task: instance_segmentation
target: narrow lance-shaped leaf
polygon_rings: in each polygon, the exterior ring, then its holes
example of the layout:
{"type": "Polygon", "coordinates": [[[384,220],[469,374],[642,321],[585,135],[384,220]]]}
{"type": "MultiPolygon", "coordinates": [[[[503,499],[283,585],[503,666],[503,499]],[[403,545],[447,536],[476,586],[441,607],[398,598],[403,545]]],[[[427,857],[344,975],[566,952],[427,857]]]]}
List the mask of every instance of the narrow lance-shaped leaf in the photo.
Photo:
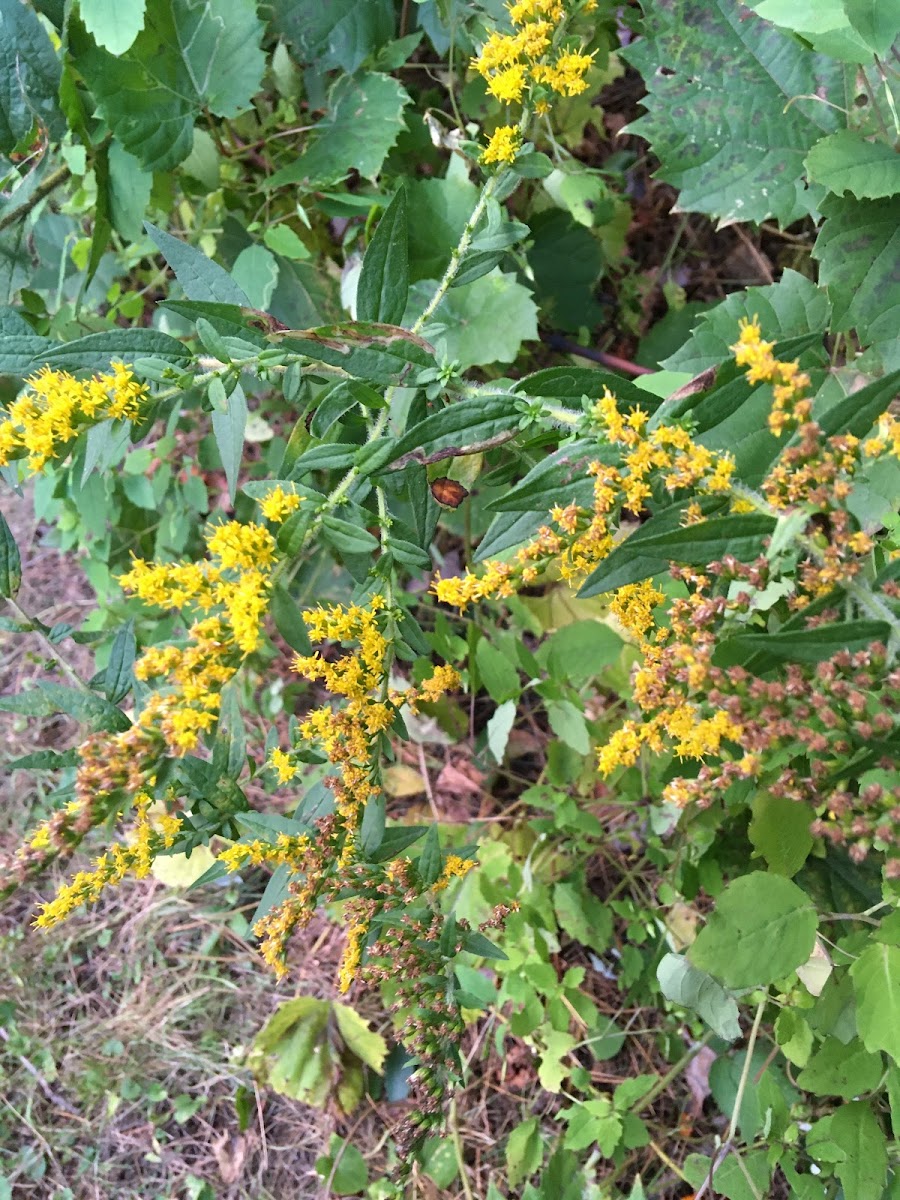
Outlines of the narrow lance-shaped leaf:
{"type": "Polygon", "coordinates": [[[365,254],[357,290],[357,317],[363,321],[373,321],[399,325],[402,321],[406,306],[409,286],[409,263],[406,188],[401,186],[383,215],[365,254]]]}
{"type": "Polygon", "coordinates": [[[236,385],[229,398],[226,412],[213,412],[211,418],[215,440],[222,460],[228,486],[230,499],[233,504],[236,495],[238,476],[242,458],[244,438],[248,413],[245,395],[240,385],[236,385]]]}
{"type": "Polygon", "coordinates": [[[15,540],[8,524],[2,514],[0,514],[0,594],[5,598],[14,598],[20,587],[22,575],[20,554],[15,540]]]}

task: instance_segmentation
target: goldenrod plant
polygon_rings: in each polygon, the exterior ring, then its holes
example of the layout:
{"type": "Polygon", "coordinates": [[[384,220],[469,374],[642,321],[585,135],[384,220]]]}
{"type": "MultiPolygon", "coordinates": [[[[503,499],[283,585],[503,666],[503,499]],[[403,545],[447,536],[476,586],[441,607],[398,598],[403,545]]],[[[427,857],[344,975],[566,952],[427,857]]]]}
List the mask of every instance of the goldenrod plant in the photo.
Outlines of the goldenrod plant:
{"type": "MultiPolygon", "coordinates": [[[[410,1102],[390,1134],[391,1176],[350,1189],[399,1196],[412,1172],[435,1172],[434,1151],[450,1117],[456,1179],[471,1200],[455,1107],[482,1055],[525,1044],[545,1099],[490,1148],[490,1198],[709,1195],[874,1200],[896,1194],[900,1074],[900,895],[898,458],[895,238],[897,202],[896,5],[837,4],[831,26],[781,4],[646,0],[641,10],[600,0],[519,0],[507,5],[328,6],[151,0],[123,16],[87,0],[68,8],[0,0],[23,57],[0,63],[5,190],[0,226],[11,304],[0,312],[0,462],[6,490],[31,488],[49,535],[84,569],[98,600],[88,628],[50,627],[18,603],[28,556],[0,517],[0,581],[9,633],[39,638],[48,678],[0,706],[28,717],[64,712],[78,724],[76,745],[9,764],[52,773],[49,809],[0,864],[0,891],[40,887],[33,923],[42,932],[149,873],[155,861],[212,853],[196,889],[228,879],[258,898],[251,931],[284,1001],[245,1060],[263,1084],[347,1114],[388,1075],[410,1102]],[[645,77],[644,114],[634,123],[683,210],[786,233],[814,253],[770,282],[708,305],[648,369],[590,349],[600,312],[593,285],[607,269],[627,309],[628,166],[587,167],[582,134],[626,62],[645,77]],[[725,1119],[705,1141],[650,1125],[647,1110],[707,1049],[712,1093],[725,1119]],[[589,971],[602,974],[625,1006],[653,1006],[656,1067],[608,1087],[597,1064],[619,1053],[630,1033],[601,1009],[589,971]],[[313,916],[324,913],[344,930],[331,999],[291,995],[313,916]],[[461,747],[482,807],[443,817],[431,791],[427,745],[461,747]],[[394,782],[401,768],[417,770],[431,812],[409,817],[394,782]],[[62,260],[28,278],[28,254],[60,235],[62,260]],[[73,667],[67,641],[95,641],[94,674],[73,667]],[[386,1014],[377,1035],[354,1009],[376,993],[386,1014]],[[597,884],[596,862],[615,863],[618,882],[597,884]]],[[[336,1188],[342,1150],[321,1165],[336,1188]]]]}

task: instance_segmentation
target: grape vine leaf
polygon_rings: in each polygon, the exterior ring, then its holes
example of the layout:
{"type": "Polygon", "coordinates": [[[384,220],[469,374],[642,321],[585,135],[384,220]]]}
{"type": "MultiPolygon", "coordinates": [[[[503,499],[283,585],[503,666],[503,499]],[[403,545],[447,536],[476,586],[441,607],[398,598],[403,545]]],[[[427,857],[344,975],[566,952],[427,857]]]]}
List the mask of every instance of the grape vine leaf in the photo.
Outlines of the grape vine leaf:
{"type": "Polygon", "coordinates": [[[61,72],[61,68],[48,35],[35,13],[19,0],[0,0],[0,153],[8,153],[31,132],[36,118],[44,123],[54,139],[63,136],[65,124],[57,102],[61,72]]]}
{"type": "Polygon", "coordinates": [[[895,339],[900,321],[900,281],[896,265],[900,258],[900,213],[896,199],[858,200],[830,195],[822,204],[823,222],[813,252],[819,263],[820,283],[825,286],[832,301],[835,331],[855,330],[863,345],[895,339]]]}
{"type": "Polygon", "coordinates": [[[412,101],[403,86],[389,76],[375,72],[359,77],[342,76],[330,92],[328,115],[317,125],[315,141],[296,162],[276,172],[269,180],[270,188],[300,182],[307,187],[328,185],[344,178],[352,168],[367,178],[375,177],[404,126],[403,109],[412,101]]]}
{"type": "Polygon", "coordinates": [[[844,129],[824,137],[812,147],[805,161],[808,177],[837,194],[849,192],[858,199],[874,199],[900,194],[900,157],[894,149],[885,142],[867,140],[855,130],[844,129]]]}
{"type": "Polygon", "coordinates": [[[843,65],[816,53],[729,0],[658,0],[645,6],[644,36],[621,52],[642,74],[647,84],[646,113],[626,130],[646,138],[661,162],[660,176],[680,190],[679,209],[716,215],[723,224],[738,221],[761,221],[772,216],[784,226],[814,210],[821,190],[803,188],[803,158],[816,141],[840,127],[839,113],[828,104],[844,107],[843,65]]]}
{"type": "Polygon", "coordinates": [[[79,0],[79,10],[86,28],[98,44],[115,56],[121,56],[131,47],[144,25],[146,0],[130,0],[124,4],[119,0],[79,0]]]}
{"type": "Polygon", "coordinates": [[[392,0],[330,0],[326,3],[298,3],[294,0],[272,0],[272,26],[289,44],[300,61],[313,64],[321,71],[340,67],[348,74],[354,73],[366,58],[393,38],[395,31],[395,15],[392,0]]]}
{"type": "Polygon", "coordinates": [[[171,168],[188,157],[193,147],[193,122],[204,107],[219,117],[233,117],[246,110],[261,82],[266,59],[260,47],[263,27],[257,16],[255,0],[149,0],[144,27],[128,51],[117,57],[95,43],[77,22],[73,22],[71,39],[80,72],[96,98],[97,110],[124,147],[148,170],[171,168]]]}

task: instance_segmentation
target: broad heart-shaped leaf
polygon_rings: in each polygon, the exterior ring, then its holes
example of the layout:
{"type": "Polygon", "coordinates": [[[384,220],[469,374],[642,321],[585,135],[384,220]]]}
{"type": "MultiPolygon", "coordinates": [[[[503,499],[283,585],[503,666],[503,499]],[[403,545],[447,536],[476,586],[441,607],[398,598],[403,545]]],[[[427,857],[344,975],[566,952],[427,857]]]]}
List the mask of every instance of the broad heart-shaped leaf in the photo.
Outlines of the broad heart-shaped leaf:
{"type": "Polygon", "coordinates": [[[20,554],[13,534],[4,516],[0,512],[0,597],[7,598],[15,598],[21,583],[22,575],[20,554]]]}
{"type": "Polygon", "coordinates": [[[808,960],[814,944],[817,925],[816,911],[808,895],[788,879],[763,872],[753,872],[734,881],[720,895],[714,912],[688,952],[690,961],[732,988],[764,986],[787,975],[808,960]]]}
{"type": "Polygon", "coordinates": [[[119,56],[129,49],[144,25],[146,0],[131,0],[124,4],[117,0],[79,0],[79,10],[85,26],[98,45],[109,51],[112,55],[119,56]]]}
{"type": "Polygon", "coordinates": [[[452,404],[430,415],[407,431],[394,443],[391,462],[395,462],[416,451],[423,456],[454,448],[462,457],[469,447],[516,429],[522,418],[507,395],[493,396],[487,394],[452,404]]]}
{"type": "Polygon", "coordinates": [[[845,1044],[835,1037],[828,1037],[815,1052],[797,1078],[797,1086],[816,1095],[825,1096],[838,1096],[847,1100],[876,1088],[882,1076],[884,1067],[881,1053],[868,1053],[858,1039],[852,1039],[849,1044],[845,1044]]]}
{"type": "Polygon", "coordinates": [[[409,285],[409,258],[406,189],[401,186],[382,216],[374,235],[366,250],[358,283],[356,299],[358,320],[401,324],[406,307],[409,285]]]}
{"type": "Polygon", "coordinates": [[[840,127],[839,113],[825,101],[842,108],[845,103],[842,64],[812,52],[798,41],[726,0],[656,0],[645,5],[645,34],[622,53],[642,73],[649,93],[643,102],[649,111],[628,128],[648,140],[661,163],[659,175],[679,189],[679,209],[714,214],[724,222],[775,219],[785,225],[814,210],[816,196],[803,187],[803,157],[821,136],[840,127]]]}
{"type": "Polygon", "coordinates": [[[701,315],[687,342],[661,364],[668,370],[689,372],[695,375],[732,357],[730,347],[737,342],[740,320],[758,317],[762,336],[776,342],[810,333],[824,333],[828,326],[831,308],[826,292],[804,276],[787,268],[778,283],[734,292],[714,308],[701,315]]]}
{"type": "Polygon", "coordinates": [[[668,953],[661,960],[657,969],[657,979],[666,998],[698,1013],[711,1029],[726,1041],[734,1041],[741,1036],[737,1000],[720,983],[705,972],[691,964],[683,955],[668,953]]]}
{"type": "Polygon", "coordinates": [[[852,966],[851,971],[857,1007],[857,1027],[867,1051],[883,1050],[900,1064],[900,947],[871,942],[852,966]]]}
{"type": "Polygon", "coordinates": [[[756,796],[752,804],[753,818],[748,831],[749,838],[754,847],[764,858],[773,872],[788,877],[795,875],[804,864],[815,841],[810,831],[813,815],[804,803],[795,801],[787,797],[761,791],[756,796]]]}
{"type": "Polygon", "coordinates": [[[436,366],[430,345],[424,340],[397,326],[375,323],[356,322],[307,330],[292,330],[270,334],[270,341],[287,341],[289,348],[312,359],[340,368],[349,375],[374,383],[393,384],[408,373],[411,367],[427,368],[436,366]]]}
{"type": "MultiPolygon", "coordinates": [[[[458,363],[460,368],[514,362],[524,341],[534,341],[538,338],[537,309],[530,293],[512,274],[505,274],[497,268],[471,283],[447,293],[428,322],[426,329],[440,357],[458,363]]],[[[411,324],[424,309],[437,287],[437,281],[419,281],[411,291],[404,323],[411,324]]]]}
{"type": "Polygon", "coordinates": [[[322,71],[340,67],[348,74],[354,73],[363,61],[395,37],[396,17],[392,0],[328,0],[322,3],[298,3],[294,0],[272,0],[268,7],[272,14],[272,26],[292,46],[299,61],[312,64],[322,71]]]}
{"type": "Polygon", "coordinates": [[[900,157],[892,146],[880,141],[869,141],[856,131],[845,129],[826,136],[814,145],[807,156],[805,164],[809,178],[837,194],[849,192],[858,199],[873,199],[900,194],[900,157]]]}
{"type": "Polygon", "coordinates": [[[900,254],[900,205],[896,197],[873,200],[858,200],[845,197],[830,196],[820,205],[824,219],[813,252],[819,263],[820,283],[825,286],[832,301],[835,331],[855,330],[864,346],[896,337],[900,318],[900,280],[896,267],[900,254]]]}
{"type": "Polygon", "coordinates": [[[219,117],[233,117],[247,109],[261,82],[265,63],[260,44],[263,28],[256,11],[256,0],[148,0],[144,28],[126,53],[116,56],[100,46],[74,21],[71,26],[71,45],[79,70],[95,98],[98,111],[123,146],[150,171],[173,167],[192,153],[194,120],[205,107],[219,117]]]}
{"type": "Polygon", "coordinates": [[[31,7],[18,0],[0,0],[0,153],[8,154],[29,134],[37,118],[46,126],[54,140],[63,135],[65,124],[57,102],[61,72],[60,64],[46,30],[31,7]]]}
{"type": "Polygon", "coordinates": [[[268,181],[269,188],[298,183],[307,188],[326,185],[344,178],[352,168],[367,178],[375,178],[404,126],[403,110],[410,101],[409,95],[397,81],[384,74],[372,72],[359,76],[342,76],[333,87],[329,99],[329,113],[316,127],[315,141],[294,163],[276,172],[268,181]]]}
{"type": "Polygon", "coordinates": [[[156,227],[149,222],[145,222],[144,227],[173,271],[189,301],[214,302],[225,305],[249,306],[250,302],[246,294],[222,266],[216,263],[200,250],[156,227]]]}
{"type": "Polygon", "coordinates": [[[842,1185],[844,1196],[849,1200],[880,1200],[885,1186],[888,1160],[885,1136],[881,1125],[868,1104],[861,1101],[854,1101],[839,1107],[831,1119],[829,1129],[830,1138],[844,1153],[844,1158],[835,1165],[835,1171],[842,1185]]]}

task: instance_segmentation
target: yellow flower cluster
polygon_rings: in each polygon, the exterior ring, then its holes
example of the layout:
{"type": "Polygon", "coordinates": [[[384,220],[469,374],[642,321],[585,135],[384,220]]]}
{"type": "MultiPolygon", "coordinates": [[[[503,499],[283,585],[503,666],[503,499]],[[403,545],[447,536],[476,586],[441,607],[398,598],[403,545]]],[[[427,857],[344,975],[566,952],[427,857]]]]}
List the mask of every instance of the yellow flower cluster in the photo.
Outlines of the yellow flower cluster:
{"type": "MultiPolygon", "coordinates": [[[[626,721],[597,752],[598,770],[605,776],[618,767],[634,766],[644,745],[656,755],[669,749],[679,757],[699,760],[719,754],[725,741],[739,742],[742,730],[723,709],[710,708],[704,693],[714,644],[706,635],[698,636],[695,614],[708,602],[706,575],[686,573],[694,589],[686,598],[673,601],[669,609],[669,625],[655,629],[650,639],[641,641],[642,660],[633,678],[634,697],[644,716],[640,722],[626,721]]],[[[613,607],[619,602],[628,612],[629,601],[635,605],[635,618],[648,631],[653,623],[649,610],[665,598],[648,583],[633,586],[640,591],[623,588],[614,596],[613,607]],[[630,593],[620,601],[620,592],[630,593]]],[[[674,794],[666,792],[664,799],[672,799],[674,794]]]]}
{"type": "MultiPolygon", "coordinates": [[[[487,82],[488,91],[504,104],[519,104],[531,99],[540,114],[549,110],[548,97],[551,93],[569,97],[581,94],[588,86],[586,76],[594,57],[568,49],[556,49],[566,15],[566,7],[561,0],[518,0],[508,6],[513,33],[492,32],[471,65],[487,82]]],[[[522,143],[522,127],[507,123],[494,131],[482,156],[483,163],[512,163],[522,143]]]]}
{"type": "Polygon", "coordinates": [[[154,859],[160,852],[172,848],[181,826],[180,818],[170,813],[150,814],[152,799],[147,793],[139,793],[135,799],[136,818],[132,837],[124,844],[115,844],[95,861],[93,871],[77,873],[69,883],[61,887],[54,898],[42,906],[34,925],[43,928],[51,928],[83,904],[96,902],[106,887],[118,883],[130,873],[143,879],[149,872],[154,859]]]}
{"type": "Polygon", "coordinates": [[[268,604],[272,568],[275,564],[275,541],[262,525],[227,522],[207,531],[206,542],[211,558],[202,562],[154,563],[134,558],[131,570],[119,577],[120,584],[148,604],[179,610],[191,608],[210,614],[190,624],[186,644],[149,647],[135,663],[135,675],[142,680],[164,678],[169,690],[154,694],[137,719],[145,730],[159,729],[170,751],[180,756],[196,748],[201,734],[211,729],[217,720],[222,688],[236,674],[242,658],[256,650],[261,639],[261,626],[268,604]]]}
{"type": "Polygon", "coordinates": [[[6,419],[0,423],[0,466],[27,454],[29,472],[39,471],[49,460],[61,457],[75,437],[89,427],[109,419],[133,419],[139,415],[141,406],[147,395],[145,387],[137,382],[128,367],[120,362],[113,362],[109,373],[96,375],[89,380],[78,380],[66,372],[45,367],[26,381],[23,393],[8,407],[6,419]]]}
{"type": "Polygon", "coordinates": [[[639,583],[622,587],[613,593],[610,603],[611,611],[626,629],[640,640],[644,638],[647,632],[654,624],[653,610],[665,601],[665,594],[656,588],[649,579],[639,583]]]}
{"type": "Polygon", "coordinates": [[[256,839],[249,843],[236,843],[218,855],[218,860],[226,866],[229,872],[237,871],[247,866],[255,866],[268,865],[273,867],[284,865],[296,870],[301,864],[311,845],[310,839],[304,835],[294,836],[279,834],[274,844],[256,839]]]}
{"type": "Polygon", "coordinates": [[[445,890],[454,878],[463,878],[477,865],[474,859],[466,859],[452,853],[445,860],[441,874],[433,886],[433,891],[438,892],[445,890]]]}
{"type": "Polygon", "coordinates": [[[687,430],[679,426],[660,425],[648,432],[648,413],[636,408],[623,415],[614,397],[607,389],[590,412],[602,440],[623,448],[621,469],[594,460],[586,468],[594,479],[591,510],[573,504],[553,506],[549,515],[556,528],[541,526],[535,539],[517,551],[515,564],[488,560],[481,575],[468,572],[462,577],[437,578],[432,588],[439,600],[462,610],[478,600],[513,596],[518,585],[534,583],[542,570],[554,565],[563,579],[574,585],[582,582],[612,550],[617,536],[610,520],[617,508],[638,515],[652,494],[652,479],[659,478],[670,493],[686,488],[705,495],[729,492],[735,463],[730,453],[712,451],[694,441],[687,430]]]}
{"type": "MultiPolygon", "coordinates": [[[[326,886],[333,889],[354,866],[357,836],[366,805],[380,794],[379,778],[380,756],[376,740],[390,726],[402,704],[434,701],[460,681],[451,667],[438,667],[430,679],[406,693],[390,690],[388,676],[393,646],[380,628],[385,599],[376,593],[365,605],[320,607],[303,614],[313,640],[354,646],[340,655],[296,655],[293,668],[312,682],[323,683],[330,693],[344,702],[337,708],[325,704],[309,713],[297,729],[302,739],[319,743],[338,773],[326,781],[335,795],[335,814],[319,825],[327,826],[314,844],[304,838],[280,840],[273,847],[258,843],[232,846],[221,858],[234,869],[247,861],[283,862],[307,878],[294,886],[290,897],[258,923],[255,932],[260,938],[263,957],[280,976],[285,970],[284,961],[288,938],[310,918],[317,897],[326,886]]],[[[351,921],[340,972],[340,989],[345,992],[356,973],[369,921],[359,914],[351,921]]],[[[295,771],[290,752],[275,749],[269,759],[282,782],[292,778],[295,771]]]]}
{"type": "Polygon", "coordinates": [[[737,366],[748,366],[747,379],[751,384],[768,383],[773,386],[773,404],[768,417],[769,430],[779,438],[787,428],[791,429],[809,419],[813,402],[804,394],[810,385],[810,375],[800,370],[798,361],[782,362],[773,356],[774,343],[763,340],[758,319],[749,320],[743,319],[739,322],[740,334],[738,341],[731,347],[737,366]]]}

